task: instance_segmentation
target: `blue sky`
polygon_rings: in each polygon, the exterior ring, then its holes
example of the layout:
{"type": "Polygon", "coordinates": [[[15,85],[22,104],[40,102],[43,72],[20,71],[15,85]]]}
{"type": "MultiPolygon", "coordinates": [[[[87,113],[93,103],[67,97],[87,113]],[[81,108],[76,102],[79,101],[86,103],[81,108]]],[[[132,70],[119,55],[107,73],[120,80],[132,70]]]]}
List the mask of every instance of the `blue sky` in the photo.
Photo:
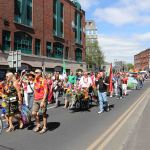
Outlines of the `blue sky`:
{"type": "Polygon", "coordinates": [[[115,59],[133,63],[134,58],[133,56],[139,52],[148,48],[150,48],[150,0],[77,0],[81,3],[82,9],[86,10],[86,19],[91,20],[91,19],[95,20],[98,29],[99,39],[99,43],[105,55],[106,60],[112,63],[115,59]]]}

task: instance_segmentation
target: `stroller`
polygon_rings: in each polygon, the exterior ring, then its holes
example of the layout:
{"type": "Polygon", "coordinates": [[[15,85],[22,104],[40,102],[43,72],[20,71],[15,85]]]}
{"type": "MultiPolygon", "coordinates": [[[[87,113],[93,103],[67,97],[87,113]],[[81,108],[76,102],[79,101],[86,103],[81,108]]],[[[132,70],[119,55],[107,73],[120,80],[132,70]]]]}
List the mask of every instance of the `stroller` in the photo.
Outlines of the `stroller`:
{"type": "Polygon", "coordinates": [[[78,91],[74,93],[73,94],[71,100],[72,98],[72,103],[71,110],[78,111],[84,110],[88,110],[90,107],[90,101],[89,97],[88,92],[86,89],[82,89],[82,90],[79,91],[81,92],[78,91]]]}

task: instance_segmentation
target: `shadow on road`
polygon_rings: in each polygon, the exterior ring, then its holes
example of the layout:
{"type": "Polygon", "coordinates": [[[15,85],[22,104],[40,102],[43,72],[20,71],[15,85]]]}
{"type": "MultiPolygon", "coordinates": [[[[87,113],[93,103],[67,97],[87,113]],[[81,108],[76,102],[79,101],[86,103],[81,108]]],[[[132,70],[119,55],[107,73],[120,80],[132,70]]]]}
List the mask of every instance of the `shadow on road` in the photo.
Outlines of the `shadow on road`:
{"type": "Polygon", "coordinates": [[[5,147],[7,146],[0,145],[0,150],[15,150],[13,148],[5,147]]]}
{"type": "Polygon", "coordinates": [[[47,125],[47,129],[48,131],[52,131],[56,129],[60,126],[60,122],[48,122],[47,125]]]}
{"type": "MultiPolygon", "coordinates": [[[[60,122],[48,122],[47,125],[47,129],[48,131],[52,131],[56,129],[60,126],[60,122]]],[[[32,123],[26,128],[29,130],[33,130],[33,129],[35,126],[34,122],[30,122],[32,123]]],[[[1,150],[1,149],[0,148],[0,150],[1,150]]]]}

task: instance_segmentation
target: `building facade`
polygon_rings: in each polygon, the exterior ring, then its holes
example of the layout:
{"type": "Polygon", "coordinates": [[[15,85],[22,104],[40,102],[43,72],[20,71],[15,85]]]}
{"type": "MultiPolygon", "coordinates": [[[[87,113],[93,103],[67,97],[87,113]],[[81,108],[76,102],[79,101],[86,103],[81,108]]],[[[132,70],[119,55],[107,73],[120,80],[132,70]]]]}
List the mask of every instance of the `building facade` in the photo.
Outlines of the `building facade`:
{"type": "Polygon", "coordinates": [[[145,50],[134,56],[134,65],[136,70],[150,70],[150,49],[146,49],[148,50],[145,50]]]}
{"type": "Polygon", "coordinates": [[[96,42],[98,41],[97,28],[95,23],[96,22],[92,20],[88,20],[87,19],[85,28],[86,30],[86,42],[93,42],[91,43],[96,42]]]}
{"type": "MultiPolygon", "coordinates": [[[[93,57],[90,59],[95,59],[93,58],[95,54],[96,54],[94,48],[95,50],[94,46],[95,48],[95,44],[98,44],[98,37],[96,24],[94,20],[88,20],[87,19],[85,28],[86,32],[86,53],[88,54],[93,53],[93,57]]],[[[99,67],[98,68],[96,64],[93,64],[87,63],[87,70],[90,71],[94,71],[98,69],[99,67]]]]}
{"type": "Polygon", "coordinates": [[[65,63],[67,71],[71,71],[75,72],[78,70],[86,70],[85,57],[85,35],[84,31],[85,23],[85,12],[81,8],[80,4],[75,0],[36,0],[12,0],[14,1],[6,0],[1,0],[0,5],[0,68],[9,68],[8,66],[7,59],[9,51],[13,51],[20,50],[22,54],[21,55],[22,58],[21,63],[22,64],[21,69],[33,69],[37,67],[41,68],[43,65],[46,71],[58,71],[62,72],[62,68],[64,63],[65,63]]]}

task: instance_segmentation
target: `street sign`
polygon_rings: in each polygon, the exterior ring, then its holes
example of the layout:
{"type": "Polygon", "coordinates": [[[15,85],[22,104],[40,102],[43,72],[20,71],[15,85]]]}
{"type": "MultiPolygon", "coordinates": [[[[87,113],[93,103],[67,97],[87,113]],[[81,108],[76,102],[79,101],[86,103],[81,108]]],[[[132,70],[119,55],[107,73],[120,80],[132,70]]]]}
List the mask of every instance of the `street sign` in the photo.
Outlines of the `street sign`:
{"type": "Polygon", "coordinates": [[[21,51],[11,51],[10,50],[9,55],[7,60],[10,68],[16,68],[16,73],[18,71],[18,67],[21,67],[21,51]]]}

